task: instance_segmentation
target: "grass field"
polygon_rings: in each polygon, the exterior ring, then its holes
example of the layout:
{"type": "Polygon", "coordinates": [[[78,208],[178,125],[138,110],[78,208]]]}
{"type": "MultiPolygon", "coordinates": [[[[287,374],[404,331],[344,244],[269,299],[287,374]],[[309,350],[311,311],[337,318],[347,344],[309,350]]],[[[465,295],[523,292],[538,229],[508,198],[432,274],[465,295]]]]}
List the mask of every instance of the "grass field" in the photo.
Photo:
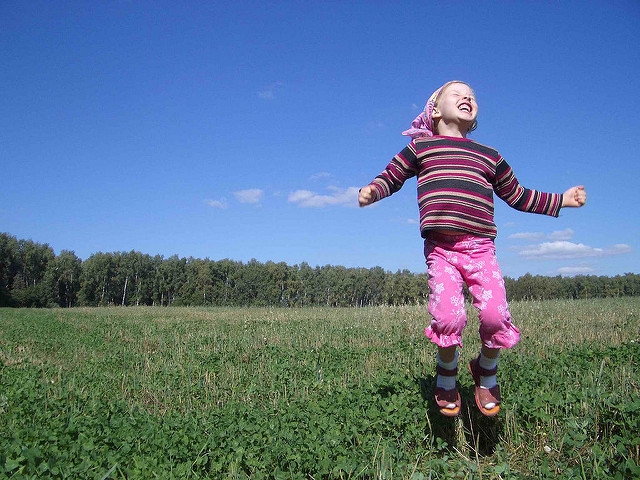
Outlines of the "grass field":
{"type": "MultiPolygon", "coordinates": [[[[471,375],[461,369],[462,414],[456,419],[441,418],[432,402],[436,348],[422,334],[428,320],[425,307],[343,309],[268,309],[110,308],[41,310],[0,308],[0,478],[385,478],[392,479],[640,478],[640,298],[619,299],[512,303],[511,311],[523,335],[519,346],[502,354],[498,375],[504,397],[502,411],[494,420],[481,416],[474,405],[471,375]]],[[[478,353],[477,318],[471,308],[461,356],[462,365],[478,353]]]]}

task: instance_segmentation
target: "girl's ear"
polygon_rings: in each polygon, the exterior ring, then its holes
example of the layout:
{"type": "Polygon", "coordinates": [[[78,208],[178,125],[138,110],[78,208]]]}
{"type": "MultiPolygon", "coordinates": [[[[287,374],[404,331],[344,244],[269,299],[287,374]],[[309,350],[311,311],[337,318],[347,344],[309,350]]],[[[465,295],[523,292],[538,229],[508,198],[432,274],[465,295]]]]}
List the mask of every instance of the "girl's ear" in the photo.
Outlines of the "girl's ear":
{"type": "Polygon", "coordinates": [[[438,108],[434,106],[434,107],[431,113],[431,119],[432,129],[433,133],[437,135],[437,125],[442,116],[442,115],[438,108]]]}

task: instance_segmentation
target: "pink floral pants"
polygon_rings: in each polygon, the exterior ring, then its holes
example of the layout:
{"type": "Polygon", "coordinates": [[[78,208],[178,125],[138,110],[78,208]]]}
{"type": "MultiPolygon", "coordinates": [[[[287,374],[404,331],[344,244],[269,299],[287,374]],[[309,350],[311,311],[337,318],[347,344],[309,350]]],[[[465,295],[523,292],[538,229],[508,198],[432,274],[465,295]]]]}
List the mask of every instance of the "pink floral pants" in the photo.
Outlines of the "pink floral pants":
{"type": "Polygon", "coordinates": [[[497,260],[493,239],[466,235],[453,235],[431,234],[425,241],[424,251],[426,260],[430,291],[428,309],[433,318],[430,326],[425,329],[425,335],[439,347],[462,346],[462,332],[467,323],[465,304],[462,289],[465,282],[473,298],[473,304],[479,311],[479,331],[482,344],[490,348],[510,348],[518,343],[520,335],[516,326],[512,324],[511,317],[507,301],[504,281],[497,260]]]}

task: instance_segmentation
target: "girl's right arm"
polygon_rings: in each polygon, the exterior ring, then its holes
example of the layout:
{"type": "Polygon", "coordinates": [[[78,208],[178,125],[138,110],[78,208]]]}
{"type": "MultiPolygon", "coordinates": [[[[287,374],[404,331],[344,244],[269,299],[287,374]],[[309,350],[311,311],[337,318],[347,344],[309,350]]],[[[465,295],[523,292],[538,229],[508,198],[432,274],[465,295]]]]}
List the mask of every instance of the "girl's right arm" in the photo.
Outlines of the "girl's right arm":
{"type": "Polygon", "coordinates": [[[399,190],[407,179],[417,175],[418,171],[418,163],[414,145],[412,142],[393,158],[387,166],[371,183],[360,190],[358,199],[360,206],[365,206],[375,202],[392,194],[399,190]]]}

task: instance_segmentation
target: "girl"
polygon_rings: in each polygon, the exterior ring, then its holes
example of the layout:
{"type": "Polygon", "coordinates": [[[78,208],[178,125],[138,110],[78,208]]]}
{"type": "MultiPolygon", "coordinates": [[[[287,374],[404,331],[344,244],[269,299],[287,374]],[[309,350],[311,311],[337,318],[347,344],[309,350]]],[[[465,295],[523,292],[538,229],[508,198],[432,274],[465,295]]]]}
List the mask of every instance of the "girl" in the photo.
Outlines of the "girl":
{"type": "Polygon", "coordinates": [[[426,336],[438,346],[435,399],[440,412],[447,416],[457,416],[461,407],[461,400],[456,384],[458,357],[457,346],[462,347],[462,332],[467,322],[462,287],[465,282],[479,312],[481,348],[479,355],[468,364],[475,384],[475,401],[483,415],[494,416],[499,412],[501,399],[496,376],[500,349],[513,347],[519,340],[519,330],[511,321],[504,283],[497,261],[494,244],[497,231],[494,221],[493,193],[517,210],[558,217],[561,207],[582,207],[586,201],[586,193],[583,186],[572,187],[562,194],[540,192],[520,186],[511,168],[497,151],[466,138],[477,126],[478,107],[473,90],[465,82],[453,81],[447,83],[433,93],[423,111],[403,134],[413,138],[408,146],[395,156],[381,174],[359,191],[359,205],[363,207],[388,196],[399,190],[407,179],[417,175],[418,187],[417,196],[430,291],[428,309],[433,319],[425,331],[426,336]]]}

